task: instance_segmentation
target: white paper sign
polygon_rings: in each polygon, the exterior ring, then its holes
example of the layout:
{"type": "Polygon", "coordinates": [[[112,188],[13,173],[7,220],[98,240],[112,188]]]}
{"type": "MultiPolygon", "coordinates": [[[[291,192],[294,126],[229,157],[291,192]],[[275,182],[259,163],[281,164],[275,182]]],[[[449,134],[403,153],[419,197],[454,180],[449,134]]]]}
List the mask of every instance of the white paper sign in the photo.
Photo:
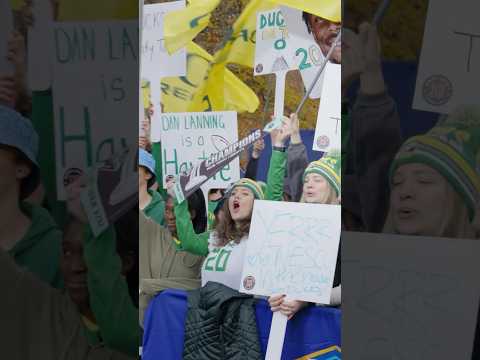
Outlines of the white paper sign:
{"type": "Polygon", "coordinates": [[[129,93],[138,87],[138,61],[138,21],[117,21],[115,22],[89,22],[81,23],[67,22],[54,24],[53,94],[55,129],[57,195],[60,200],[65,200],[64,183],[68,179],[89,167],[97,166],[128,146],[126,139],[131,138],[131,128],[120,125],[129,123],[137,117],[137,93],[129,93]]]}
{"type": "Polygon", "coordinates": [[[429,4],[418,73],[413,104],[413,109],[442,113],[450,113],[458,106],[464,104],[478,104],[478,81],[480,77],[480,24],[478,20],[479,6],[478,2],[460,0],[455,2],[435,1],[430,1],[429,4]]]}
{"type": "Polygon", "coordinates": [[[9,0],[0,0],[0,12],[2,15],[2,20],[0,23],[0,74],[6,74],[13,75],[14,69],[13,64],[7,60],[8,48],[8,40],[12,34],[13,28],[13,15],[9,0]]]}
{"type": "Polygon", "coordinates": [[[480,273],[480,242],[476,240],[433,238],[342,232],[342,321],[344,325],[342,331],[342,354],[347,359],[449,359],[470,360],[480,295],[480,283],[477,278],[480,273]]]}
{"type": "MultiPolygon", "coordinates": [[[[288,29],[289,33],[290,34],[295,37],[296,52],[300,58],[299,69],[306,89],[309,89],[319,69],[325,58],[319,46],[316,42],[312,34],[308,30],[307,26],[304,20],[302,11],[288,7],[281,7],[288,29]]],[[[313,99],[317,99],[321,97],[323,83],[324,73],[323,73],[316,84],[309,97],[313,99]]]]}
{"type": "Polygon", "coordinates": [[[322,96],[320,102],[315,134],[313,144],[313,150],[327,152],[333,149],[341,149],[341,65],[328,63],[324,71],[324,79],[322,92],[322,96]]]}
{"type": "MultiPolygon", "coordinates": [[[[202,112],[180,113],[164,113],[159,115],[159,122],[161,129],[163,177],[163,183],[165,187],[165,177],[169,175],[175,176],[182,172],[188,172],[193,166],[206,159],[212,154],[222,150],[232,143],[238,141],[237,113],[232,111],[225,112],[202,112]]],[[[226,166],[204,185],[205,188],[226,188],[233,182],[239,180],[240,176],[239,159],[237,158],[226,166]]]]}
{"type": "Polygon", "coordinates": [[[279,202],[275,201],[255,201],[240,287],[240,291],[251,294],[267,296],[275,294],[286,294],[289,298],[299,300],[325,304],[329,304],[336,264],[340,234],[341,222],[341,208],[337,205],[329,205],[279,202]]]}
{"type": "Polygon", "coordinates": [[[152,133],[151,141],[156,142],[160,141],[159,133],[159,121],[158,117],[161,111],[161,77],[182,76],[186,75],[186,67],[187,63],[186,54],[186,50],[184,47],[170,56],[164,46],[164,41],[163,37],[164,29],[164,17],[168,12],[178,10],[185,8],[185,0],[164,3],[152,4],[147,4],[143,6],[142,22],[143,24],[142,34],[141,71],[141,78],[147,80],[150,84],[151,99],[154,107],[154,112],[151,125],[152,133]]]}
{"type": "Polygon", "coordinates": [[[300,17],[297,22],[293,22],[287,26],[281,9],[277,8],[272,10],[257,13],[256,41],[254,75],[262,75],[297,69],[301,69],[310,66],[310,59],[308,49],[303,47],[306,43],[305,38],[303,39],[295,32],[290,29],[296,29],[302,26],[302,21],[300,17]]]}
{"type": "Polygon", "coordinates": [[[142,75],[160,86],[160,78],[167,76],[184,76],[186,72],[186,52],[185,48],[182,49],[170,56],[164,47],[163,30],[164,16],[167,12],[183,9],[186,3],[182,0],[165,3],[153,4],[146,4],[143,8],[142,48],[142,75]]]}

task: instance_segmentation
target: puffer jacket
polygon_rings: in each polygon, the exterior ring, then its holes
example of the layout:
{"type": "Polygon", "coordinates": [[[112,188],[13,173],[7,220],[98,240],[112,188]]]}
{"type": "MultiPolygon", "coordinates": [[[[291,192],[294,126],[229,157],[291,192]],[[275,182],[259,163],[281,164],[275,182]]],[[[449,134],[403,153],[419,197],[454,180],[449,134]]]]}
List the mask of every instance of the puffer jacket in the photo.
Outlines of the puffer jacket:
{"type": "Polygon", "coordinates": [[[185,325],[185,332],[183,360],[253,360],[262,359],[255,317],[255,301],[252,296],[243,294],[221,284],[209,281],[204,287],[196,290],[189,291],[188,300],[188,310],[185,325]]]}

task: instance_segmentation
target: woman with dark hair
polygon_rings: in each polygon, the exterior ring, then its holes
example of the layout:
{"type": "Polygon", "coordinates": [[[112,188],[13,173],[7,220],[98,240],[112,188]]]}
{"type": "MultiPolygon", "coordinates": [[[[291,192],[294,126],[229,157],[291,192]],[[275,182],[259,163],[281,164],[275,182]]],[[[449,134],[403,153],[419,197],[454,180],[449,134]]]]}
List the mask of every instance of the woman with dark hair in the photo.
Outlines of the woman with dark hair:
{"type": "MultiPolygon", "coordinates": [[[[280,201],[283,188],[283,182],[286,162],[285,143],[290,134],[290,121],[287,117],[282,129],[271,131],[273,149],[269,172],[269,181],[274,183],[274,190],[263,187],[257,182],[246,178],[241,179],[233,185],[228,197],[225,201],[222,210],[222,216],[218,217],[213,231],[195,237],[189,234],[192,225],[188,215],[186,202],[176,203],[175,207],[176,223],[184,236],[180,236],[176,241],[177,249],[207,257],[203,263],[201,272],[202,286],[210,281],[217,282],[238,291],[241,275],[253,208],[254,200],[265,200],[267,192],[271,193],[278,190],[280,201]]],[[[169,192],[173,192],[170,187],[169,192]]]]}

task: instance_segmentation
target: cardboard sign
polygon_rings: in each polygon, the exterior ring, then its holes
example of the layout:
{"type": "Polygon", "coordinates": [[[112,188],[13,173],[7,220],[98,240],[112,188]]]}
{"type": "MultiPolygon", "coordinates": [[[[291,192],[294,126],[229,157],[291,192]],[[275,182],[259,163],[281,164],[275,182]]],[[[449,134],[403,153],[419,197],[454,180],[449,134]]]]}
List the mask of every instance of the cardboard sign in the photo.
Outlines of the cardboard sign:
{"type": "Polygon", "coordinates": [[[329,205],[264,201],[255,201],[240,287],[240,291],[250,294],[269,296],[275,294],[286,294],[288,298],[324,304],[329,304],[336,264],[340,236],[341,220],[341,208],[337,205],[329,205]]]}
{"type": "Polygon", "coordinates": [[[13,15],[9,0],[0,0],[0,12],[2,15],[2,20],[0,23],[0,74],[4,74],[13,75],[14,67],[12,63],[7,60],[8,48],[8,41],[13,31],[13,15]]]}
{"type": "MultiPolygon", "coordinates": [[[[237,113],[229,111],[224,112],[182,113],[168,113],[160,114],[159,118],[162,143],[162,160],[164,179],[162,179],[164,187],[166,185],[165,178],[169,175],[176,176],[181,173],[188,173],[198,163],[209,158],[211,154],[221,151],[238,140],[237,113]]],[[[239,160],[238,159],[226,165],[216,174],[204,185],[212,188],[225,188],[240,178],[239,160]]]]}
{"type": "Polygon", "coordinates": [[[132,69],[138,69],[138,21],[115,21],[117,22],[55,23],[53,31],[54,40],[53,83],[53,98],[55,129],[57,196],[60,201],[65,199],[64,185],[74,176],[100,164],[128,147],[127,139],[132,137],[131,128],[117,124],[127,124],[137,117],[137,95],[129,92],[138,89],[138,72],[132,69]]]}
{"type": "Polygon", "coordinates": [[[478,3],[461,0],[455,3],[438,1],[430,1],[427,16],[413,104],[414,109],[447,114],[452,112],[457,106],[465,104],[474,104],[478,102],[478,80],[480,76],[480,25],[477,20],[478,16],[478,3]]]}
{"type": "MultiPolygon", "coordinates": [[[[295,37],[296,53],[298,53],[300,58],[299,68],[306,90],[310,87],[320,66],[321,66],[325,58],[325,56],[313,36],[308,30],[307,25],[304,20],[302,11],[288,7],[282,6],[281,10],[283,14],[290,34],[295,37]]],[[[319,79],[309,97],[312,99],[317,99],[321,97],[324,76],[325,72],[324,72],[319,79]]]]}
{"type": "Polygon", "coordinates": [[[328,63],[324,72],[324,79],[322,93],[317,120],[313,146],[313,150],[327,152],[333,149],[341,149],[341,65],[328,63]]]}
{"type": "Polygon", "coordinates": [[[342,321],[344,325],[342,333],[342,354],[347,359],[455,359],[470,360],[480,297],[480,284],[477,277],[480,272],[480,242],[476,240],[454,239],[346,232],[342,234],[342,321]]]}

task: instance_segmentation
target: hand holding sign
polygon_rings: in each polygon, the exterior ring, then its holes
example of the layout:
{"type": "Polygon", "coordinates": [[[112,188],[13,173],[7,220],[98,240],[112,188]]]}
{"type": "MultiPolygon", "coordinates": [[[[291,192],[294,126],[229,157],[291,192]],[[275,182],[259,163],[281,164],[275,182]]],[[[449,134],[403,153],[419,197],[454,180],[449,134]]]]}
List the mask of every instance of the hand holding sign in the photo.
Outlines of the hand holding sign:
{"type": "Polygon", "coordinates": [[[270,300],[276,312],[273,317],[266,358],[271,360],[280,359],[285,331],[288,318],[303,306],[302,301],[329,304],[338,249],[340,233],[340,207],[335,205],[306,204],[263,201],[255,201],[240,287],[240,291],[252,294],[267,296],[285,293],[285,297],[274,296],[270,300]]]}

